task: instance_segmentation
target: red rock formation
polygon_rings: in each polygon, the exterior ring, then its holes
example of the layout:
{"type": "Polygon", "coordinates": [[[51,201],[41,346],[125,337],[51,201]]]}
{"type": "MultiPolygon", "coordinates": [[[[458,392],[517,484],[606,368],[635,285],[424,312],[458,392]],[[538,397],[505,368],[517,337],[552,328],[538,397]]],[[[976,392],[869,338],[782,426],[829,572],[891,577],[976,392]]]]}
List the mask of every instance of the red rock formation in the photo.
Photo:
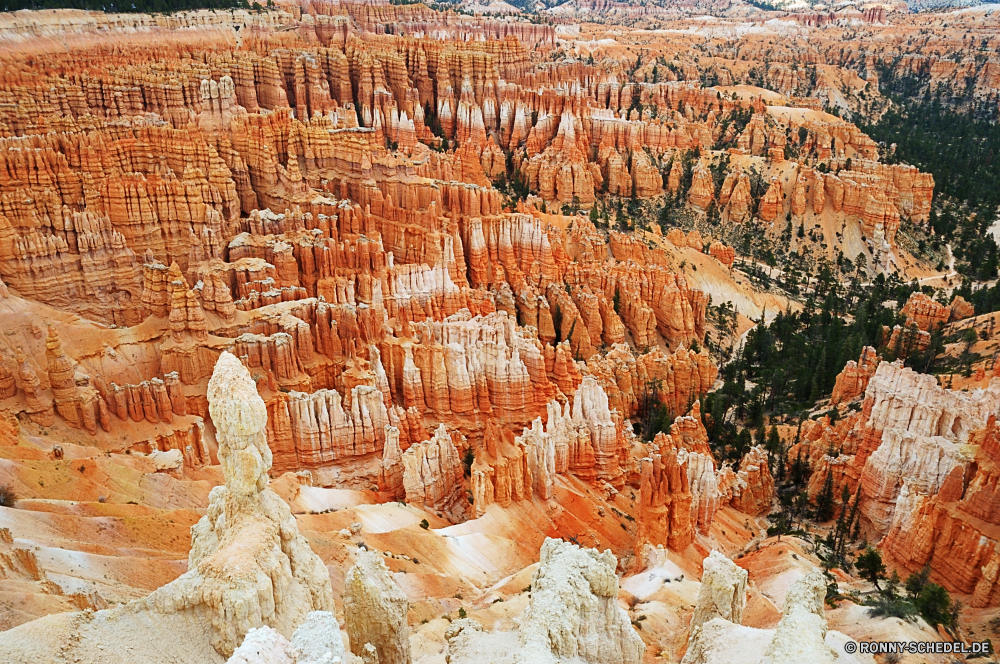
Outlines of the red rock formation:
{"type": "Polygon", "coordinates": [[[955,296],[949,307],[950,311],[949,322],[953,322],[974,316],[975,312],[973,305],[964,300],[963,296],[955,296]]]}
{"type": "Polygon", "coordinates": [[[770,512],[775,494],[774,481],[770,473],[767,452],[760,446],[755,446],[741,459],[739,470],[734,473],[727,465],[722,468],[717,479],[721,504],[727,504],[744,513],[754,515],[765,515],[770,512]]]}
{"type": "Polygon", "coordinates": [[[104,401],[96,391],[89,386],[89,378],[79,377],[84,384],[81,388],[77,388],[78,382],[75,365],[63,352],[59,337],[54,327],[50,326],[46,343],[47,369],[50,387],[54,396],[55,411],[71,426],[78,428],[86,428],[91,435],[96,434],[99,422],[105,431],[110,431],[110,416],[104,401]]]}
{"type": "Polygon", "coordinates": [[[34,299],[71,311],[121,325],[135,325],[140,319],[137,304],[141,293],[139,265],[123,234],[113,228],[108,218],[86,211],[76,212],[65,206],[58,210],[60,234],[39,233],[39,229],[14,228],[8,218],[0,215],[0,275],[24,297],[34,299]]]}
{"type": "Polygon", "coordinates": [[[658,348],[635,358],[625,345],[616,345],[602,358],[592,358],[587,365],[588,372],[597,378],[609,396],[609,402],[613,408],[630,417],[636,413],[641,398],[648,392],[655,392],[655,396],[674,414],[684,413],[693,407],[697,399],[707,393],[714,383],[718,370],[704,349],[699,354],[681,347],[673,354],[664,355],[658,348]]]}
{"type": "Polygon", "coordinates": [[[768,189],[761,199],[758,213],[761,219],[770,222],[774,220],[782,210],[783,204],[783,191],[776,177],[772,179],[768,189]]]}
{"type": "Polygon", "coordinates": [[[512,433],[503,431],[495,420],[488,420],[483,437],[483,446],[476,456],[471,468],[472,513],[477,517],[484,514],[488,505],[496,503],[503,507],[507,507],[514,501],[530,499],[533,488],[532,470],[527,449],[522,437],[515,439],[512,433]]]}
{"type": "MultiPolygon", "coordinates": [[[[578,118],[567,110],[560,117],[554,139],[545,151],[531,157],[525,167],[524,173],[532,190],[537,190],[541,198],[548,201],[557,201],[563,204],[574,204],[588,206],[594,202],[594,170],[589,167],[586,156],[587,148],[582,136],[578,136],[578,128],[583,128],[578,118]]],[[[543,118],[528,136],[528,149],[530,153],[534,141],[540,142],[542,133],[548,131],[546,125],[555,125],[554,118],[543,118]]],[[[636,178],[649,191],[660,191],[651,179],[658,176],[656,170],[647,164],[645,174],[636,178]]]]}
{"type": "Polygon", "coordinates": [[[837,377],[831,398],[831,404],[835,405],[851,401],[864,393],[869,381],[874,374],[880,361],[874,348],[865,346],[862,351],[860,358],[857,362],[850,360],[845,367],[837,377]]]}
{"type": "Polygon", "coordinates": [[[659,171],[651,161],[644,151],[634,150],[632,154],[631,164],[632,168],[633,188],[636,196],[647,197],[659,195],[662,191],[663,182],[659,171]]]}
{"type": "Polygon", "coordinates": [[[990,536],[993,461],[996,451],[995,413],[1000,406],[1000,383],[971,393],[942,389],[933,377],[914,372],[897,362],[881,362],[868,382],[861,411],[839,422],[834,429],[823,417],[801,432],[806,455],[814,460],[809,489],[811,496],[819,492],[828,473],[833,475],[836,494],[845,483],[852,492],[861,483],[860,516],[871,540],[884,536],[879,546],[899,565],[913,572],[930,562],[934,580],[955,592],[975,593],[979,603],[996,602],[994,563],[996,541],[990,536]],[[830,448],[840,452],[836,457],[825,456],[830,448]]]}
{"type": "MultiPolygon", "coordinates": [[[[211,477],[206,381],[224,350],[244,365],[268,413],[263,430],[276,472],[312,473],[318,483],[378,490],[379,500],[406,500],[457,519],[491,513],[536,496],[546,501],[589,481],[608,493],[638,480],[649,497],[644,538],[682,548],[709,527],[720,504],[758,512],[768,500],[767,478],[755,456],[735,472],[715,467],[697,402],[714,384],[718,370],[707,353],[687,350],[704,341],[708,297],[672,268],[676,255],[630,234],[604,231],[607,196],[650,197],[686,188],[690,204],[707,210],[717,195],[713,174],[720,144],[736,142],[766,169],[800,153],[834,162],[850,149],[859,165],[831,182],[841,208],[887,230],[894,209],[921,210],[931,191],[918,173],[860,163],[877,152],[849,123],[813,121],[805,129],[768,111],[762,98],[745,102],[698,84],[699,68],[680,58],[684,81],[646,82],[595,54],[595,64],[547,59],[556,44],[554,27],[455,15],[415,5],[317,0],[303,5],[282,0],[272,12],[226,14],[241,26],[237,33],[215,16],[81,17],[43,22],[42,33],[69,37],[67,50],[23,33],[33,20],[0,21],[0,31],[25,45],[0,57],[0,274],[12,285],[0,295],[25,321],[17,365],[0,363],[0,396],[35,422],[87,428],[103,450],[170,453],[173,474],[194,470],[200,487],[211,477]],[[662,460],[658,479],[642,477],[629,418],[651,391],[678,419],[650,450],[662,460]],[[725,119],[749,109],[754,119],[740,136],[725,119]],[[47,311],[43,304],[100,321],[103,327],[47,311]],[[468,483],[460,457],[474,450],[468,483]],[[595,207],[601,231],[584,215],[595,207]],[[103,38],[79,42],[75,30],[103,38]]],[[[752,208],[748,174],[734,168],[717,194],[730,219],[742,221],[752,208]]],[[[694,231],[669,235],[678,248],[706,252],[731,267],[735,251],[694,231]]],[[[792,85],[798,75],[786,67],[773,78],[792,85]]],[[[661,66],[661,78],[681,78],[661,66]]]]}
{"type": "Polygon", "coordinates": [[[700,403],[696,401],[687,416],[678,416],[671,425],[669,434],[659,433],[654,441],[662,450],[668,447],[685,450],[689,452],[700,454],[710,459],[713,458],[708,439],[708,435],[701,418],[700,403]]]}
{"type": "Polygon", "coordinates": [[[694,540],[695,528],[691,519],[693,498],[688,478],[687,453],[671,447],[641,460],[640,504],[637,519],[638,529],[635,545],[637,559],[643,559],[643,551],[646,546],[664,546],[677,551],[683,550],[694,540]]]}
{"type": "Polygon", "coordinates": [[[910,297],[900,312],[910,321],[914,322],[923,331],[930,331],[935,327],[948,322],[952,313],[949,307],[939,304],[922,292],[916,291],[910,297]]]}
{"type": "Polygon", "coordinates": [[[388,425],[385,429],[385,442],[379,478],[379,490],[389,494],[394,500],[401,500],[405,498],[405,488],[403,482],[403,474],[402,453],[399,443],[399,429],[388,425]]]}
{"type": "Polygon", "coordinates": [[[967,469],[963,464],[953,468],[936,493],[926,493],[906,480],[901,487],[893,519],[882,545],[883,549],[907,569],[916,570],[929,563],[932,568],[932,577],[953,592],[972,593],[972,606],[982,607],[995,605],[1000,599],[1000,588],[996,572],[998,561],[997,543],[992,534],[992,527],[997,525],[997,431],[995,416],[991,415],[984,428],[970,433],[970,443],[977,445],[974,462],[967,469]],[[962,476],[970,470],[974,473],[970,479],[962,476]]]}
{"type": "Polygon", "coordinates": [[[811,173],[807,173],[807,169],[802,169],[797,176],[790,205],[790,211],[793,216],[800,217],[805,213],[807,205],[807,191],[812,180],[811,173]]]}
{"type": "Polygon", "coordinates": [[[688,194],[688,202],[701,209],[706,209],[714,197],[714,185],[711,172],[702,162],[698,162],[694,169],[691,188],[688,194]]]}
{"type": "Polygon", "coordinates": [[[723,265],[730,269],[735,261],[735,250],[719,241],[713,241],[710,246],[708,253],[718,260],[723,265]]]}
{"type": "Polygon", "coordinates": [[[896,324],[890,332],[887,327],[883,326],[883,343],[895,353],[898,358],[908,358],[911,354],[922,352],[931,344],[931,333],[920,330],[915,322],[911,321],[904,327],[896,324]]]}
{"type": "Polygon", "coordinates": [[[55,421],[53,403],[52,398],[41,394],[41,382],[29,358],[22,350],[18,348],[16,356],[16,361],[19,366],[17,374],[18,382],[25,394],[25,410],[32,421],[42,426],[52,426],[55,421]]]}

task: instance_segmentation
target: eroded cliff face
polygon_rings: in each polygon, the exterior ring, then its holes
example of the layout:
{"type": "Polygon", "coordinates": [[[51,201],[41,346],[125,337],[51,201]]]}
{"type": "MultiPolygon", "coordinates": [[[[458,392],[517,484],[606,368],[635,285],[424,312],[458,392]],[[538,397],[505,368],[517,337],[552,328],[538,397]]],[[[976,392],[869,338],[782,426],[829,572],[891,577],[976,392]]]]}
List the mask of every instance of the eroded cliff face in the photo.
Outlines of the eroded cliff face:
{"type": "MultiPolygon", "coordinates": [[[[98,581],[90,594],[69,590],[47,606],[104,606],[153,594],[99,620],[110,626],[152,615],[194,645],[180,658],[206,662],[263,652],[305,659],[294,637],[310,610],[331,610],[331,590],[344,588],[342,548],[365,542],[354,521],[336,526],[334,544],[316,546],[333,575],[329,581],[301,539],[329,527],[299,528],[295,517],[335,515],[330,491],[358,492],[360,504],[421,511],[429,530],[468,522],[551,522],[544,534],[574,536],[580,507],[609,522],[603,536],[629,568],[637,524],[629,519],[642,483],[641,459],[654,452],[634,435],[631,424],[653,383],[666,409],[681,414],[670,445],[690,456],[689,533],[674,537],[654,528],[642,536],[646,545],[686,548],[693,537],[708,537],[718,509],[759,509],[768,494],[752,458],[719,489],[697,403],[715,383],[718,369],[705,347],[709,297],[679,265],[678,252],[696,252],[731,268],[736,251],[717,239],[693,231],[657,244],[589,222],[587,212],[610,193],[647,198],[678,191],[686,151],[704,148],[691,203],[710,205],[716,192],[709,158],[720,112],[743,106],[691,83],[627,83],[618,65],[550,68],[542,52],[556,45],[553,27],[377,3],[282,3],[271,12],[117,17],[67,11],[0,19],[2,46],[5,82],[0,120],[0,301],[5,346],[0,349],[0,399],[26,429],[14,438],[61,441],[16,451],[17,467],[5,472],[36,515],[35,498],[94,502],[113,519],[170,523],[162,533],[123,536],[105,549],[84,515],[80,549],[114,552],[135,548],[156,561],[128,584],[98,581]],[[508,196],[513,182],[528,186],[528,198],[508,196]],[[634,100],[661,116],[631,112],[634,100]],[[167,562],[188,556],[187,572],[167,562]]],[[[623,662],[638,648],[601,585],[601,611],[615,619],[623,662]]],[[[349,650],[366,661],[386,660],[375,635],[349,650]]],[[[134,630],[150,653],[171,650],[145,628],[134,630]]],[[[538,554],[536,532],[528,549],[517,537],[515,561],[538,554]]],[[[13,527],[14,541],[28,537],[39,516],[13,527]]],[[[81,658],[96,657],[88,637],[82,637],[81,658]]]]}
{"type": "MultiPolygon", "coordinates": [[[[810,496],[819,493],[828,473],[832,473],[837,493],[844,484],[853,493],[860,483],[860,514],[865,528],[888,556],[912,573],[930,562],[933,578],[951,591],[971,594],[978,607],[996,601],[995,538],[991,508],[993,466],[996,449],[995,419],[1000,403],[1000,382],[993,378],[988,387],[966,392],[943,389],[932,376],[917,373],[897,363],[880,362],[869,378],[861,410],[831,427],[829,420],[819,419],[802,432],[804,454],[814,462],[809,487],[810,496]],[[826,454],[834,448],[836,456],[826,454]]],[[[838,381],[849,394],[869,369],[849,365],[838,381]]]]}
{"type": "Polygon", "coordinates": [[[717,510],[728,505],[743,513],[754,516],[769,514],[776,494],[767,454],[761,446],[754,446],[743,458],[737,470],[725,464],[718,468],[708,443],[708,436],[701,419],[700,409],[697,402],[689,415],[676,418],[668,434],[659,433],[648,447],[648,455],[640,461],[640,503],[637,518],[638,528],[634,550],[637,565],[640,569],[652,558],[650,549],[660,547],[681,551],[693,543],[699,533],[706,533],[711,529],[717,510]]]}

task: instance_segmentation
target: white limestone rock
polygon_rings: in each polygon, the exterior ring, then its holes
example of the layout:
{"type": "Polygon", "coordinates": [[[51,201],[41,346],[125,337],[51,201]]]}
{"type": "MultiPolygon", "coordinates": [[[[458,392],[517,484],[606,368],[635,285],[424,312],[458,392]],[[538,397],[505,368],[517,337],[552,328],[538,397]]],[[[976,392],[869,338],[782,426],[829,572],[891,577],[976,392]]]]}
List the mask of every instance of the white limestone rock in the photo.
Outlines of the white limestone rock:
{"type": "Polygon", "coordinates": [[[206,616],[213,629],[212,645],[222,656],[230,656],[251,629],[270,625],[287,639],[311,610],[332,610],[333,602],[328,570],[300,533],[288,505],[266,485],[272,457],[266,441],[267,410],[247,369],[231,354],[225,351],[219,358],[208,387],[209,409],[216,427],[219,455],[226,483],[211,490],[207,513],[192,529],[192,542],[187,572],[173,582],[128,605],[128,610],[167,613],[193,610],[206,616]]]}
{"type": "Polygon", "coordinates": [[[444,511],[448,511],[463,499],[462,482],[464,471],[459,454],[444,424],[441,424],[430,440],[413,444],[402,455],[403,472],[402,477],[406,503],[415,505],[425,506],[444,511]]]}
{"type": "Polygon", "coordinates": [[[329,611],[313,611],[308,614],[305,621],[295,632],[292,638],[291,643],[298,652],[297,664],[333,664],[346,662],[345,650],[338,622],[333,613],[329,611]]]}
{"type": "Polygon", "coordinates": [[[156,450],[150,453],[149,458],[153,463],[155,472],[175,473],[183,471],[183,455],[180,449],[170,449],[172,450],[162,451],[156,450]]]}
{"type": "Polygon", "coordinates": [[[806,661],[815,664],[833,664],[839,660],[839,654],[826,644],[827,622],[823,612],[826,592],[826,579],[818,569],[814,569],[791,585],[787,593],[782,617],[776,629],[772,640],[759,664],[801,664],[806,661]]]}
{"type": "Polygon", "coordinates": [[[267,626],[251,629],[247,634],[242,643],[228,660],[226,664],[297,664],[296,652],[291,643],[275,630],[267,626]]]}
{"type": "Polygon", "coordinates": [[[741,622],[746,600],[746,586],[748,575],[747,571],[739,567],[719,551],[713,550],[703,563],[703,574],[697,603],[691,624],[692,631],[712,619],[718,617],[736,624],[741,622]]]}
{"type": "MultiPolygon", "coordinates": [[[[869,654],[847,653],[843,646],[851,639],[844,634],[828,630],[823,608],[826,590],[825,576],[816,568],[792,584],[787,593],[782,619],[775,630],[753,628],[740,625],[709,611],[707,607],[714,606],[724,611],[728,605],[726,592],[715,591],[710,587],[730,588],[731,571],[720,560],[710,564],[706,558],[704,583],[710,586],[709,590],[702,589],[695,616],[701,615],[705,622],[693,626],[682,664],[872,664],[876,661],[869,654]]],[[[738,610],[742,615],[742,601],[738,610]]]]}
{"type": "Polygon", "coordinates": [[[639,664],[646,647],[633,628],[626,612],[618,606],[618,579],[615,573],[618,561],[609,550],[602,553],[549,537],[541,546],[540,565],[533,576],[531,601],[519,621],[520,650],[515,659],[518,664],[557,662],[575,659],[594,664],[639,664]]]}
{"type": "Polygon", "coordinates": [[[359,549],[356,563],[346,574],[343,599],[346,628],[352,652],[366,661],[371,660],[372,652],[365,652],[365,646],[370,643],[376,650],[378,664],[411,664],[407,619],[408,599],[393,579],[381,556],[376,553],[359,549]]]}

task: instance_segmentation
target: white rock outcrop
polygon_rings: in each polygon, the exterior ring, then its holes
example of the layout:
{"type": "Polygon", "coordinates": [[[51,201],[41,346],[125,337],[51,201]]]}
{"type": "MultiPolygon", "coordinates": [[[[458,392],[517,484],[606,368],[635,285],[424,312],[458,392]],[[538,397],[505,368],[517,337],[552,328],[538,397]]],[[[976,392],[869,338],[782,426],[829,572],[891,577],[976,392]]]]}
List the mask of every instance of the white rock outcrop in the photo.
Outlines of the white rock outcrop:
{"type": "Polygon", "coordinates": [[[358,660],[345,653],[338,623],[333,613],[326,611],[315,611],[308,614],[306,621],[295,632],[290,642],[275,630],[269,627],[251,629],[226,664],[358,664],[358,660]]]}
{"type": "Polygon", "coordinates": [[[272,628],[264,627],[251,629],[245,637],[242,644],[236,649],[231,657],[227,660],[227,664],[296,664],[296,651],[288,640],[272,628]]]}
{"type": "Polygon", "coordinates": [[[356,564],[347,572],[343,597],[346,628],[352,652],[368,662],[376,652],[378,664],[410,664],[411,660],[408,635],[407,614],[409,606],[406,596],[394,581],[380,554],[359,549],[356,564]],[[374,646],[375,652],[366,651],[365,645],[374,646]]]}
{"type": "Polygon", "coordinates": [[[463,498],[462,482],[464,471],[459,454],[444,424],[441,424],[430,440],[413,444],[402,454],[403,473],[402,478],[407,503],[447,511],[456,505],[463,498]]]}
{"type": "Polygon", "coordinates": [[[872,399],[872,408],[867,424],[876,430],[900,429],[917,436],[941,436],[958,443],[966,442],[971,431],[982,428],[990,415],[1000,411],[1000,379],[992,380],[986,389],[976,389],[969,392],[953,391],[941,387],[933,376],[916,372],[903,366],[901,361],[880,363],[865,392],[866,399],[872,399]]]}
{"type": "Polygon", "coordinates": [[[792,584],[787,593],[782,617],[760,664],[801,664],[806,661],[815,664],[832,664],[840,659],[838,653],[826,643],[827,623],[824,614],[824,604],[827,584],[824,575],[817,569],[813,569],[804,577],[792,584]]]}
{"type": "Polygon", "coordinates": [[[192,529],[192,542],[187,573],[140,601],[143,608],[162,613],[190,610],[204,611],[213,628],[212,646],[221,654],[231,655],[251,629],[269,625],[288,638],[312,610],[332,610],[333,602],[328,570],[300,533],[288,505],[266,486],[272,457],[266,441],[267,410],[247,369],[231,353],[225,352],[220,356],[208,385],[209,411],[215,424],[220,458],[226,483],[211,490],[207,513],[192,529]]]}
{"type": "Polygon", "coordinates": [[[725,611],[741,615],[745,602],[745,573],[738,575],[719,558],[725,559],[720,553],[713,562],[705,561],[705,577],[699,598],[695,616],[705,618],[705,623],[693,625],[682,664],[874,664],[874,659],[868,654],[848,654],[843,647],[850,639],[843,634],[828,630],[823,610],[827,580],[817,568],[792,584],[787,593],[782,618],[775,630],[746,627],[719,615],[725,611]],[[738,588],[740,597],[733,605],[728,602],[738,588]]]}
{"type": "Polygon", "coordinates": [[[452,623],[445,635],[448,644],[446,662],[453,664],[640,664],[646,647],[634,629],[627,614],[618,604],[617,560],[609,550],[602,553],[549,537],[542,545],[539,566],[533,575],[529,605],[517,621],[518,629],[510,632],[486,632],[475,620],[460,620],[452,623]]]}
{"type": "Polygon", "coordinates": [[[599,553],[593,549],[586,549],[564,541],[547,538],[541,547],[539,567],[532,577],[530,604],[519,620],[519,638],[521,649],[515,661],[530,664],[577,659],[594,664],[639,664],[646,647],[633,628],[626,612],[618,606],[618,579],[615,573],[618,561],[610,551],[599,553]]]}
{"type": "Polygon", "coordinates": [[[881,437],[880,443],[867,459],[861,471],[862,497],[860,512],[863,522],[879,535],[886,534],[894,520],[910,517],[898,514],[900,493],[905,481],[911,493],[933,496],[938,492],[947,476],[958,466],[967,466],[973,458],[967,447],[970,432],[984,428],[991,414],[1000,413],[1000,378],[993,378],[986,389],[977,389],[970,392],[953,391],[940,387],[933,376],[917,373],[897,362],[880,363],[865,392],[867,419],[863,421],[861,435],[881,437]]]}
{"type": "Polygon", "coordinates": [[[154,450],[148,457],[153,463],[156,472],[183,473],[183,455],[180,449],[172,449],[165,451],[154,450]]]}
{"type": "Polygon", "coordinates": [[[698,599],[691,623],[692,631],[714,618],[718,617],[736,624],[741,622],[746,600],[746,586],[748,575],[747,571],[739,567],[719,551],[713,550],[703,563],[703,575],[698,599]]]}
{"type": "Polygon", "coordinates": [[[308,614],[305,622],[294,633],[291,642],[298,654],[297,664],[335,664],[339,662],[346,663],[348,659],[345,649],[338,622],[333,613],[329,611],[315,611],[308,614]]]}

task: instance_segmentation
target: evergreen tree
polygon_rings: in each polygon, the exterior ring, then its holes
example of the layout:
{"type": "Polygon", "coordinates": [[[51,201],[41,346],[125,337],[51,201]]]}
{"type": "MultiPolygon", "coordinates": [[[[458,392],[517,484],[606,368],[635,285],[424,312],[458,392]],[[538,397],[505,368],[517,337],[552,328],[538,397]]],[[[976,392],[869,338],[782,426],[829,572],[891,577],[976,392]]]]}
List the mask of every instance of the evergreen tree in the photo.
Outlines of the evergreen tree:
{"type": "Polygon", "coordinates": [[[781,450],[782,445],[780,436],[777,430],[776,426],[772,425],[768,434],[765,447],[769,453],[776,454],[781,450]]]}
{"type": "Polygon", "coordinates": [[[793,485],[798,486],[802,485],[806,481],[809,468],[808,469],[808,464],[802,457],[801,446],[798,451],[797,456],[791,467],[791,481],[793,485]]]}
{"type": "Polygon", "coordinates": [[[816,517],[818,521],[825,522],[832,518],[834,510],[834,503],[833,505],[834,496],[832,472],[832,467],[828,472],[822,491],[818,494],[816,502],[816,517]]]}
{"type": "Polygon", "coordinates": [[[846,533],[847,526],[846,519],[849,510],[850,492],[845,482],[842,489],[841,502],[841,507],[835,529],[835,539],[838,549],[841,541],[846,533]]]}
{"type": "Polygon", "coordinates": [[[857,541],[860,529],[860,521],[858,518],[858,510],[861,492],[861,483],[859,482],[856,490],[852,507],[847,521],[846,532],[851,532],[851,541],[857,541]]]}
{"type": "Polygon", "coordinates": [[[874,584],[877,590],[882,590],[879,581],[884,578],[886,569],[878,550],[869,546],[858,558],[855,565],[862,578],[874,584]]]}

